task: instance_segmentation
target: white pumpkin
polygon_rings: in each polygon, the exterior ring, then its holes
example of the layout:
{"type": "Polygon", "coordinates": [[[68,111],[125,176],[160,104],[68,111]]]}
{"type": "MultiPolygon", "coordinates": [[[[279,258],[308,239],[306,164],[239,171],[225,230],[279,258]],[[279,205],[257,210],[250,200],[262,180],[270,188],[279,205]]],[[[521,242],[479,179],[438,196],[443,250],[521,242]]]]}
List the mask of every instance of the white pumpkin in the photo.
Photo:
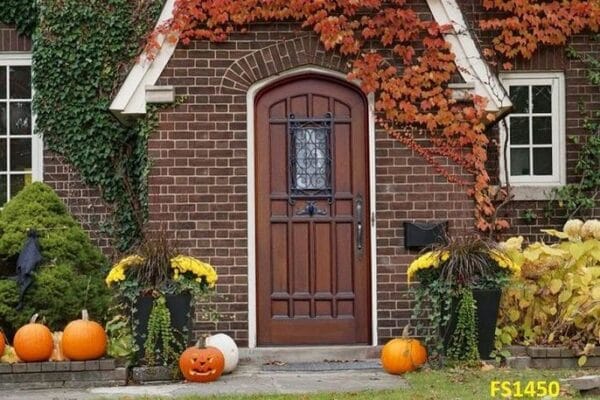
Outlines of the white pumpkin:
{"type": "Polygon", "coordinates": [[[205,347],[211,347],[216,348],[222,352],[225,360],[223,373],[227,374],[233,371],[237,366],[239,359],[239,353],[238,348],[234,340],[229,336],[220,332],[219,334],[213,335],[206,338],[205,343],[205,347]]]}

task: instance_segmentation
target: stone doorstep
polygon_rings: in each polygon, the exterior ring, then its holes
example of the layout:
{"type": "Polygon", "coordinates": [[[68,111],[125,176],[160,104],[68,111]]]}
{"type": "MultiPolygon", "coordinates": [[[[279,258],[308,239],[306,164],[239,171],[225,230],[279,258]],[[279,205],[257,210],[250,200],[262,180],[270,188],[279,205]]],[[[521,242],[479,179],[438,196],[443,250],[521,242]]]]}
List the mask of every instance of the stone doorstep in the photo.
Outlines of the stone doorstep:
{"type": "Polygon", "coordinates": [[[277,361],[281,362],[290,363],[334,361],[350,361],[372,359],[379,358],[382,346],[308,346],[286,347],[274,347],[240,348],[240,364],[263,364],[277,361]]]}

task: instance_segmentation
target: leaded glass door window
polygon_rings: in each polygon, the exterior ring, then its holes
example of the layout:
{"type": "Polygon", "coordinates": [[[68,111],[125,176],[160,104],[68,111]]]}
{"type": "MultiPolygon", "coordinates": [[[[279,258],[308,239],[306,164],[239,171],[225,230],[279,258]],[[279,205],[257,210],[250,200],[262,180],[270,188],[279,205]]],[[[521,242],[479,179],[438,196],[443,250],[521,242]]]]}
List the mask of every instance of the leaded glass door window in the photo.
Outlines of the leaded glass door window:
{"type": "Polygon", "coordinates": [[[332,115],[328,113],[322,118],[297,118],[291,113],[288,124],[290,136],[289,154],[290,188],[291,198],[316,197],[330,197],[332,185],[331,180],[331,141],[332,115]]]}

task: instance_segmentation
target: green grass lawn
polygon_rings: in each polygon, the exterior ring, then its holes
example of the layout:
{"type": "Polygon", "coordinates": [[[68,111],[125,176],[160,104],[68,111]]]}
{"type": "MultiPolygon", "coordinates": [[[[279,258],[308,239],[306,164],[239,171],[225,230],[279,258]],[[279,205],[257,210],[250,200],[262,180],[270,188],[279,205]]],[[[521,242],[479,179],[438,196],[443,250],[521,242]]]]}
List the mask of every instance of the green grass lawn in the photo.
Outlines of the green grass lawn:
{"type": "MultiPolygon", "coordinates": [[[[600,370],[587,370],[583,371],[565,370],[526,370],[522,371],[501,369],[494,369],[489,371],[469,370],[425,370],[404,375],[411,388],[388,391],[349,393],[333,393],[309,395],[285,395],[229,396],[204,397],[196,396],[177,397],[182,400],[288,400],[396,400],[400,399],[421,400],[446,400],[457,399],[464,400],[475,399],[538,398],[524,394],[519,397],[514,382],[520,382],[522,392],[528,382],[544,382],[548,384],[561,378],[600,373],[600,370]],[[513,397],[502,397],[499,389],[495,397],[491,396],[490,387],[492,381],[505,381],[512,382],[513,397]]],[[[559,398],[583,398],[559,382],[560,388],[559,398]]],[[[585,398],[600,398],[599,396],[585,398]]],[[[153,400],[158,398],[148,397],[153,400]]]]}

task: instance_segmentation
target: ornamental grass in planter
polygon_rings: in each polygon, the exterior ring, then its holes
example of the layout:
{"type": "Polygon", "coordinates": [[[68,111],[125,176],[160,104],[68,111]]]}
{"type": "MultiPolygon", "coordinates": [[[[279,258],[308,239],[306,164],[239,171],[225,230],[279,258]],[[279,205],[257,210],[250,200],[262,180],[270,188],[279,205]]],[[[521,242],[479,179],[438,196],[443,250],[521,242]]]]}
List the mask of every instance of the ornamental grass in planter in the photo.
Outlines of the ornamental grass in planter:
{"type": "Polygon", "coordinates": [[[416,280],[420,283],[413,287],[415,302],[413,318],[420,319],[426,318],[430,334],[425,337],[428,346],[431,360],[440,360],[439,356],[443,355],[449,362],[473,362],[483,358],[488,358],[493,348],[495,329],[501,291],[512,275],[519,273],[519,267],[493,242],[477,237],[464,237],[455,239],[449,238],[446,244],[439,245],[423,253],[410,264],[407,272],[409,281],[416,280]]]}
{"type": "Polygon", "coordinates": [[[149,366],[159,365],[168,366],[176,365],[179,355],[187,346],[190,320],[191,301],[212,293],[218,277],[212,266],[193,257],[179,254],[171,245],[166,237],[162,233],[145,240],[138,248],[136,252],[121,259],[112,268],[106,278],[106,284],[117,292],[127,309],[121,310],[119,329],[114,329],[115,338],[109,342],[109,349],[127,353],[122,344],[128,342],[128,335],[132,335],[135,348],[132,358],[138,363],[149,366]],[[129,325],[122,324],[122,319],[129,319],[129,325]]]}

